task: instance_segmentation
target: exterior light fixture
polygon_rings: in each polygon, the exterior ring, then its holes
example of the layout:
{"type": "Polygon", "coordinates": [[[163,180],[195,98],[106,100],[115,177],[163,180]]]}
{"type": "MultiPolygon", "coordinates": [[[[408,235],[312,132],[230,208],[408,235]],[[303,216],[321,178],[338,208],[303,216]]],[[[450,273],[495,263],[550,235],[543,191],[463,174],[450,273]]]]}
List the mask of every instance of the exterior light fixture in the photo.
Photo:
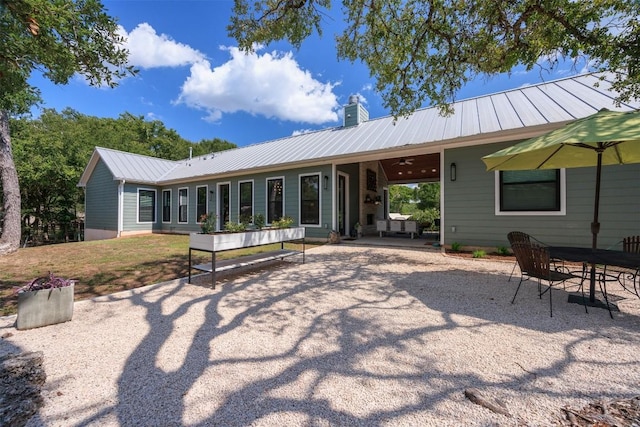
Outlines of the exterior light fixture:
{"type": "Polygon", "coordinates": [[[324,177],[324,189],[327,190],[328,188],[329,182],[329,178],[326,174],[324,177]]]}
{"type": "Polygon", "coordinates": [[[451,163],[450,166],[450,180],[452,181],[456,181],[457,177],[457,170],[456,163],[451,163]]]}

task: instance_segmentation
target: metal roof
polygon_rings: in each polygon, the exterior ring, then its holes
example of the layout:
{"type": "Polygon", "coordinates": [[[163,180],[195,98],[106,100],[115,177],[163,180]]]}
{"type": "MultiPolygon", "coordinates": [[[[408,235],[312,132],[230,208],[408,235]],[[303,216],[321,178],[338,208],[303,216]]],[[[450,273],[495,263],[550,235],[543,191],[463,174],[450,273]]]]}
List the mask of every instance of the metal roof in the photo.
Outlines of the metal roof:
{"type": "Polygon", "coordinates": [[[85,186],[91,174],[97,163],[98,159],[102,159],[105,164],[112,174],[114,180],[122,180],[154,184],[158,183],[162,176],[180,164],[178,162],[147,156],[115,150],[100,147],[96,147],[92,156],[79,182],[79,186],[85,186]]]}
{"type": "Polygon", "coordinates": [[[597,75],[588,74],[542,83],[460,101],[453,104],[454,113],[448,116],[442,116],[437,108],[433,107],[416,111],[407,118],[384,117],[363,122],[356,126],[332,128],[224,151],[177,162],[164,161],[157,159],[146,161],[144,156],[130,155],[124,160],[124,153],[101,149],[101,154],[109,155],[110,169],[125,178],[134,174],[143,182],[167,183],[267,168],[272,168],[300,163],[352,157],[358,155],[382,153],[408,147],[426,147],[457,142],[461,138],[478,140],[490,134],[512,130],[516,139],[519,130],[542,125],[560,124],[593,114],[603,108],[621,111],[640,109],[640,102],[624,103],[617,107],[614,102],[617,93],[610,91],[611,83],[607,79],[600,81],[597,75]]]}

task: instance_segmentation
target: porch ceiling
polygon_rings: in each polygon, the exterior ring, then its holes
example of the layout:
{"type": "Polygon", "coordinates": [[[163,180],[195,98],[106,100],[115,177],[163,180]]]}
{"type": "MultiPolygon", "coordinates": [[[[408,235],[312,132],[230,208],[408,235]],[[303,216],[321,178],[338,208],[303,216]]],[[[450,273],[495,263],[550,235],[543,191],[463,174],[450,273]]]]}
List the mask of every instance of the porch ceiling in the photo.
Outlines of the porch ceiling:
{"type": "Polygon", "coordinates": [[[419,155],[394,158],[379,160],[390,184],[396,184],[439,181],[440,177],[440,155],[437,153],[433,154],[419,155]]]}

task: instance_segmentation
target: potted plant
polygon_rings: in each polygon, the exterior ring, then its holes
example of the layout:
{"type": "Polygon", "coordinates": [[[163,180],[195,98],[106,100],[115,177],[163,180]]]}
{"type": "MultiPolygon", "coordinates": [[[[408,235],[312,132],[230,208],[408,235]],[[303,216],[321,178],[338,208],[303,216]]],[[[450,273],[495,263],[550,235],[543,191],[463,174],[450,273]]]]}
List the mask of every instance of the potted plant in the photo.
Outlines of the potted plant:
{"type": "Polygon", "coordinates": [[[201,215],[200,219],[200,225],[202,234],[209,234],[214,232],[217,218],[217,214],[211,213],[201,215]]]}
{"type": "Polygon", "coordinates": [[[51,273],[47,276],[37,278],[17,289],[18,297],[18,312],[17,316],[16,329],[21,330],[34,328],[64,322],[71,320],[73,314],[74,292],[75,280],[58,277],[51,273]]]}
{"type": "Polygon", "coordinates": [[[265,219],[264,215],[261,213],[257,213],[259,214],[254,215],[253,219],[255,228],[260,231],[264,227],[266,222],[265,219]]]}

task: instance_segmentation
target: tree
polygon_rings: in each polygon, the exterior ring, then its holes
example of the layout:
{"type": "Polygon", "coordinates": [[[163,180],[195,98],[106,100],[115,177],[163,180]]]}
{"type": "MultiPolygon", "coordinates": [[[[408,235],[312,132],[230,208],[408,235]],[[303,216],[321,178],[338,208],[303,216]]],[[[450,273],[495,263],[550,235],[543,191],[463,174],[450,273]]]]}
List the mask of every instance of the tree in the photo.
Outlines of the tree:
{"type": "Polygon", "coordinates": [[[422,210],[430,209],[434,208],[439,210],[440,206],[440,182],[430,182],[426,183],[420,183],[415,189],[415,198],[417,201],[417,207],[422,210]]]}
{"type": "Polygon", "coordinates": [[[413,199],[414,193],[413,189],[405,185],[393,185],[389,187],[389,205],[390,212],[407,213],[403,208],[411,203],[413,199]]]}
{"type": "Polygon", "coordinates": [[[37,70],[56,84],[66,84],[75,73],[82,76],[93,86],[116,86],[118,79],[136,71],[127,66],[128,52],[123,47],[124,39],[118,35],[116,21],[105,13],[103,5],[97,0],[0,0],[0,101],[0,173],[3,204],[2,233],[0,237],[0,254],[16,251],[20,243],[21,198],[18,178],[13,158],[9,125],[9,115],[26,113],[39,99],[38,89],[29,85],[28,80],[33,71],[37,70]]]}
{"type": "Polygon", "coordinates": [[[217,138],[194,143],[179,136],[175,130],[166,128],[162,121],[147,121],[142,117],[123,112],[117,119],[88,116],[66,107],[60,114],[54,109],[44,109],[37,119],[23,117],[10,119],[13,155],[20,183],[22,222],[22,235],[29,238],[32,243],[50,243],[64,240],[68,235],[77,213],[83,211],[84,193],[77,184],[95,148],[95,141],[99,140],[102,147],[173,160],[186,159],[192,147],[195,156],[237,147],[233,144],[217,138]]]}
{"type": "MultiPolygon", "coordinates": [[[[427,102],[439,106],[445,113],[464,84],[480,75],[489,76],[508,71],[520,63],[530,70],[538,66],[553,68],[561,58],[584,58],[594,71],[615,71],[613,88],[621,93],[617,101],[640,98],[640,2],[635,0],[357,0],[343,2],[346,24],[344,32],[337,36],[337,51],[339,59],[358,60],[367,65],[387,108],[396,116],[407,115],[427,102]]],[[[295,48],[314,32],[322,35],[322,21],[331,5],[331,0],[288,0],[275,2],[260,0],[235,0],[234,12],[228,30],[244,51],[251,51],[257,44],[287,39],[295,48]]]]}

